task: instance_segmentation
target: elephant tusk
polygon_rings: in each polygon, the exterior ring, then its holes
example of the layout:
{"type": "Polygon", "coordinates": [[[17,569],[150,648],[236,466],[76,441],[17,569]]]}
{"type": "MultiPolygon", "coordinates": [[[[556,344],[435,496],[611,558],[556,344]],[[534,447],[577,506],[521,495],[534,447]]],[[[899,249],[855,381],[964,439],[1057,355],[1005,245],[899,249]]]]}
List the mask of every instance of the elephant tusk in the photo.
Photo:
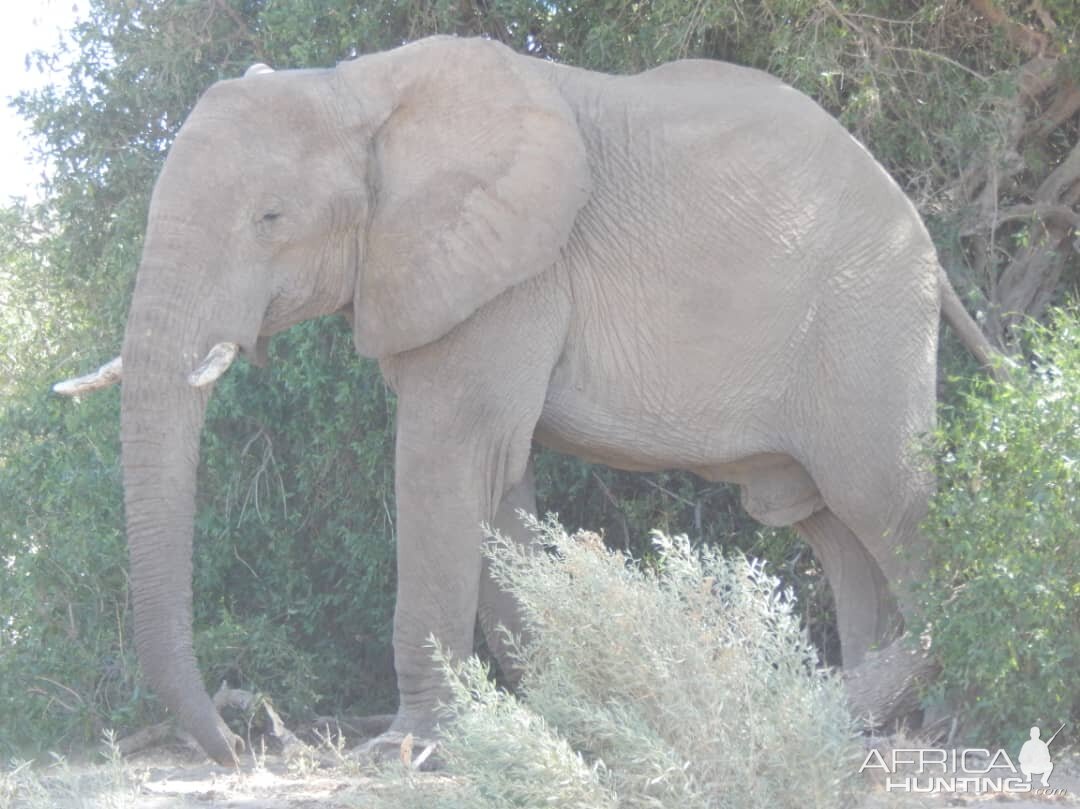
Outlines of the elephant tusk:
{"type": "Polygon", "coordinates": [[[103,365],[95,372],[86,375],[56,383],[52,388],[54,392],[67,396],[74,396],[111,386],[121,381],[122,375],[122,357],[117,357],[103,365]]]}
{"type": "Polygon", "coordinates": [[[223,342],[215,345],[210,350],[201,364],[189,374],[188,381],[192,386],[200,388],[217,381],[228,369],[234,360],[239,350],[238,344],[229,342],[223,342]]]}

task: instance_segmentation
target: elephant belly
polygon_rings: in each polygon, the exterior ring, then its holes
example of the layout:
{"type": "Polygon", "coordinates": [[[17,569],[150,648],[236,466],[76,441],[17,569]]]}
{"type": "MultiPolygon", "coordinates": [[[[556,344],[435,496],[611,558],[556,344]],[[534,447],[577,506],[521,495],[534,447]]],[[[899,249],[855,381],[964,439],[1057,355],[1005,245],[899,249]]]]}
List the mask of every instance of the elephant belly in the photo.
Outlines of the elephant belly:
{"type": "MultiPolygon", "coordinates": [[[[657,471],[669,469],[685,469],[713,477],[709,470],[722,470],[750,457],[779,450],[780,435],[759,425],[751,426],[746,418],[730,415],[724,419],[708,405],[678,409],[649,406],[648,402],[630,397],[606,397],[591,395],[585,387],[560,388],[555,384],[549,393],[535,432],[536,440],[549,448],[593,462],[631,471],[657,471]]],[[[738,482],[738,478],[724,477],[730,481],[738,482]]]]}
{"type": "Polygon", "coordinates": [[[630,471],[655,471],[699,465],[701,460],[700,441],[695,445],[691,431],[674,423],[659,424],[652,422],[646,425],[636,420],[627,420],[600,410],[576,407],[565,399],[548,400],[535,432],[535,438],[539,443],[556,451],[576,456],[588,461],[630,471]]]}
{"type": "Polygon", "coordinates": [[[708,480],[739,484],[742,507],[761,524],[777,527],[795,525],[826,506],[816,485],[802,465],[786,453],[764,450],[766,443],[723,435],[720,431],[695,430],[691,424],[672,421],[628,428],[624,422],[596,413],[564,410],[557,406],[546,408],[535,432],[535,439],[548,448],[592,462],[630,471],[654,471],[681,469],[693,472],[708,480]]]}

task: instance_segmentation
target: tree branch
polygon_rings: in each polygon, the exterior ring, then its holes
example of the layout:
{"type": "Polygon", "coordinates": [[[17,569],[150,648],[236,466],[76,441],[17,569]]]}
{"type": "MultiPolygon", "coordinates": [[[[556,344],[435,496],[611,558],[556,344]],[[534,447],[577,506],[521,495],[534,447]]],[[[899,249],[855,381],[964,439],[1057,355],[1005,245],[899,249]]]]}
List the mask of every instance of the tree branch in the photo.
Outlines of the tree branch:
{"type": "Polygon", "coordinates": [[[1080,141],[1072,146],[1068,155],[1049,175],[1039,187],[1034,196],[1037,201],[1043,201],[1049,203],[1058,203],[1070,189],[1074,187],[1080,179],[1080,141]]]}
{"type": "Polygon", "coordinates": [[[1074,83],[1070,82],[1057,93],[1050,105],[1042,115],[1034,121],[1029,129],[1025,134],[1025,138],[1043,138],[1047,136],[1080,111],[1080,89],[1074,83]]]}
{"type": "Polygon", "coordinates": [[[972,236],[978,233],[996,230],[1006,223],[1025,220],[1037,220],[1043,222],[1054,220],[1076,227],[1080,227],[1080,214],[1067,205],[1047,203],[1039,204],[1017,204],[997,211],[991,221],[981,220],[970,224],[962,228],[960,232],[961,236],[972,236]]]}
{"type": "Polygon", "coordinates": [[[1049,39],[1043,34],[1013,20],[991,0],[969,0],[969,4],[974,11],[984,17],[992,25],[1000,29],[1008,41],[1028,56],[1041,56],[1049,44],[1049,39]]]}

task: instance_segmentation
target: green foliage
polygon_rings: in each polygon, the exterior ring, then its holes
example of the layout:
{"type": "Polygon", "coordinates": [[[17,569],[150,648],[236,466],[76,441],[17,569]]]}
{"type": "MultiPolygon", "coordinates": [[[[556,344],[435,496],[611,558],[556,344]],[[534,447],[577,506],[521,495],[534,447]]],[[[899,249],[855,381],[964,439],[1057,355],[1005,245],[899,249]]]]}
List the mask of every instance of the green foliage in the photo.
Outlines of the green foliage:
{"type": "MultiPolygon", "coordinates": [[[[306,323],[273,340],[269,368],[243,367],[226,379],[212,403],[203,442],[204,466],[200,478],[203,501],[197,526],[201,538],[195,582],[197,591],[215,596],[197,601],[196,623],[209,626],[227,616],[266,617],[287,627],[283,637],[319,665],[309,688],[323,697],[320,708],[329,711],[348,705],[375,712],[392,708],[393,692],[390,628],[395,584],[393,554],[393,399],[372,363],[360,363],[353,352],[351,331],[338,318],[306,323]]],[[[289,669],[281,668],[276,676],[253,681],[287,710],[294,704],[281,678],[289,669]]]]}
{"type": "Polygon", "coordinates": [[[35,393],[26,392],[0,411],[0,485],[4,506],[0,510],[0,722],[0,755],[13,755],[18,744],[59,746],[97,736],[103,727],[142,719],[135,694],[133,662],[126,625],[128,611],[116,430],[102,414],[116,412],[116,394],[74,408],[50,396],[44,383],[35,393]]]}
{"type": "Polygon", "coordinates": [[[23,747],[34,753],[45,745],[55,748],[97,737],[104,726],[144,720],[126,626],[128,612],[116,417],[118,398],[116,391],[73,404],[48,392],[88,326],[89,315],[48,263],[48,245],[25,208],[17,206],[4,211],[0,223],[0,521],[0,728],[0,757],[12,756],[23,747]]]}
{"type": "Polygon", "coordinates": [[[932,545],[931,563],[924,592],[926,617],[944,669],[937,697],[951,696],[976,741],[997,739],[1016,745],[1026,739],[1030,725],[1052,726],[1080,720],[1080,547],[1077,530],[1080,525],[1080,309],[1074,307],[1054,313],[1048,328],[1029,324],[1025,334],[1037,363],[1034,374],[1019,373],[1005,385],[979,380],[972,384],[959,407],[946,408],[939,436],[938,490],[925,528],[932,545]]]}
{"type": "Polygon", "coordinates": [[[657,532],[653,557],[645,567],[621,553],[605,549],[596,534],[567,535],[554,519],[530,525],[538,543],[530,548],[496,537],[489,552],[497,576],[523,603],[531,640],[517,651],[524,668],[522,701],[496,690],[475,658],[462,664],[440,658],[453,690],[442,753],[456,790],[408,780],[387,794],[387,805],[513,806],[726,807],[831,807],[847,805],[860,790],[856,778],[861,753],[839,681],[817,667],[817,657],[793,609],[791,595],[756,561],[692,548],[685,537],[670,539],[657,532]]]}

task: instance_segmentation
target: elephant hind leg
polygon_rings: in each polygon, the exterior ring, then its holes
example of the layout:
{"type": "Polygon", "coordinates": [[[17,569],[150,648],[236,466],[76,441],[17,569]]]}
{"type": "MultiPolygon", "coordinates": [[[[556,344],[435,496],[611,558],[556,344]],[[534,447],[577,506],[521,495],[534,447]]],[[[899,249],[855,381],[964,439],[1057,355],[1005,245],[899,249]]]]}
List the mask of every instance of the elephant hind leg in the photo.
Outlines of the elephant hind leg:
{"type": "Polygon", "coordinates": [[[816,557],[821,563],[834,595],[843,664],[846,669],[860,664],[869,650],[883,647],[899,636],[902,625],[901,614],[880,567],[858,538],[833,512],[826,508],[816,512],[795,524],[797,532],[811,547],[816,557]]]}
{"type": "MultiPolygon", "coordinates": [[[[526,636],[519,606],[514,596],[500,587],[492,578],[489,562],[485,556],[480,584],[478,617],[488,648],[496,659],[506,681],[513,688],[520,682],[521,672],[511,652],[505,631],[518,638],[526,636]]],[[[529,538],[517,512],[523,510],[530,514],[536,514],[536,501],[532,465],[531,460],[521,481],[504,494],[491,527],[505,538],[521,543],[527,542],[529,538]]]]}
{"type": "MultiPolygon", "coordinates": [[[[903,621],[883,566],[887,561],[874,555],[873,549],[833,510],[804,465],[789,456],[781,454],[761,454],[716,471],[716,477],[734,479],[740,483],[742,504],[749,514],[763,524],[773,526],[794,526],[821,563],[834,595],[843,662],[846,668],[859,664],[870,649],[884,646],[898,635],[903,621]]],[[[886,547],[878,547],[879,552],[887,553],[886,547]]]]}
{"type": "MultiPolygon", "coordinates": [[[[936,676],[937,664],[922,646],[900,632],[918,623],[919,598],[915,588],[925,565],[925,541],[918,529],[933,483],[917,452],[914,428],[892,431],[892,451],[887,451],[889,431],[883,430],[877,440],[859,441],[859,434],[849,435],[843,463],[827,461],[806,466],[818,484],[827,508],[797,526],[822,561],[835,593],[843,659],[845,688],[853,715],[871,726],[886,727],[896,720],[907,722],[920,704],[920,689],[936,676]]],[[[812,458],[830,458],[823,449],[812,458]]]]}

